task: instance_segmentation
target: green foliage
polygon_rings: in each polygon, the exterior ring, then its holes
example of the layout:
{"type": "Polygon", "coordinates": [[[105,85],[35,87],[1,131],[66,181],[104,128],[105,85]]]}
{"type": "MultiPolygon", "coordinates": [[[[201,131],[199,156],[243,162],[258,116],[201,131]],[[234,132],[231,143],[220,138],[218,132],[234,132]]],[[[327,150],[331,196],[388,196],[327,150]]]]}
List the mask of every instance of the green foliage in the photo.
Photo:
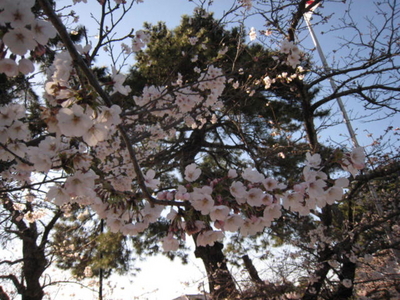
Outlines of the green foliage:
{"type": "Polygon", "coordinates": [[[65,217],[55,225],[55,232],[52,237],[51,245],[56,259],[56,266],[64,270],[70,270],[74,276],[81,278],[85,277],[85,268],[90,267],[94,276],[99,275],[101,269],[105,277],[109,276],[114,272],[121,274],[128,272],[134,260],[132,257],[132,251],[127,243],[128,238],[120,233],[115,233],[103,230],[103,221],[93,219],[86,211],[76,210],[68,217],[65,217]]]}

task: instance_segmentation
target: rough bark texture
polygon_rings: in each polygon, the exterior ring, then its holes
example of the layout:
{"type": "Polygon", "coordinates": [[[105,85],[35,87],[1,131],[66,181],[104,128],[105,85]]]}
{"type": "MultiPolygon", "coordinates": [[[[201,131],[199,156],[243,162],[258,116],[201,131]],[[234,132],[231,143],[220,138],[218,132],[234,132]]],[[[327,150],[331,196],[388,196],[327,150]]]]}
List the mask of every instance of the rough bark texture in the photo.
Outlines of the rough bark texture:
{"type": "MultiPolygon", "coordinates": [[[[45,248],[47,244],[49,232],[61,215],[61,211],[56,212],[51,221],[45,226],[40,234],[35,222],[29,224],[26,224],[20,212],[14,209],[12,200],[5,198],[7,199],[3,199],[3,206],[10,214],[12,216],[11,221],[16,227],[17,231],[14,232],[22,242],[22,268],[20,278],[12,274],[5,277],[12,281],[22,300],[42,300],[44,295],[43,287],[40,282],[41,277],[46,269],[48,265],[45,248]]],[[[0,290],[0,300],[7,299],[8,295],[3,296],[2,290],[0,290]]],[[[27,203],[27,208],[30,212],[33,208],[27,203]]]]}
{"type": "Polygon", "coordinates": [[[205,266],[208,277],[209,284],[209,288],[211,292],[211,296],[213,300],[230,299],[237,299],[238,292],[236,288],[235,283],[227,266],[225,257],[222,251],[223,247],[221,243],[217,242],[212,246],[200,247],[196,247],[195,254],[196,258],[201,258],[205,266]]]}
{"type": "Polygon", "coordinates": [[[44,250],[39,248],[36,243],[36,233],[29,230],[24,233],[25,237],[23,243],[23,255],[24,259],[23,264],[23,274],[26,284],[26,286],[22,295],[22,300],[41,300],[44,295],[43,289],[40,283],[41,276],[46,269],[47,261],[44,254],[44,250]]]}

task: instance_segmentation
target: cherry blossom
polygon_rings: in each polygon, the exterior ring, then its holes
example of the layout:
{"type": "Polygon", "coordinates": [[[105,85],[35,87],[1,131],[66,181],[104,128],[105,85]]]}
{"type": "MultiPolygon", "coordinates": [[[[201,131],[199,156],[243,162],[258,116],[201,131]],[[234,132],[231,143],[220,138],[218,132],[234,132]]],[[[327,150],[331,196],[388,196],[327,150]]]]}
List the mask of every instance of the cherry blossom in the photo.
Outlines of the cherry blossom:
{"type": "Polygon", "coordinates": [[[230,187],[230,192],[235,198],[238,203],[245,203],[246,201],[246,194],[247,196],[246,188],[243,183],[239,181],[236,181],[232,183],[230,187]]]}
{"type": "Polygon", "coordinates": [[[23,74],[26,75],[33,72],[35,69],[35,67],[32,61],[28,59],[24,58],[21,58],[18,63],[18,71],[23,74]]]}
{"type": "Polygon", "coordinates": [[[31,31],[25,28],[16,28],[7,32],[3,37],[3,42],[9,47],[10,51],[14,53],[14,54],[21,55],[21,56],[25,55],[28,50],[33,50],[36,46],[37,44],[33,37],[31,31]]]}
{"type": "Polygon", "coordinates": [[[319,154],[310,154],[308,151],[306,154],[306,165],[311,167],[314,168],[318,168],[320,166],[321,162],[321,158],[319,154]]]}
{"type": "Polygon", "coordinates": [[[224,220],[223,225],[223,229],[227,231],[233,232],[237,232],[242,225],[243,225],[244,221],[242,217],[238,215],[234,214],[235,215],[230,215],[224,220]]]}
{"type": "Polygon", "coordinates": [[[175,251],[178,250],[179,246],[179,241],[176,239],[174,239],[172,234],[170,232],[167,236],[162,239],[162,243],[163,249],[165,252],[171,251],[175,251]]]}
{"type": "Polygon", "coordinates": [[[19,71],[17,63],[13,60],[9,58],[4,58],[0,60],[0,73],[4,73],[5,75],[9,77],[13,77],[17,75],[19,71]]]}
{"type": "Polygon", "coordinates": [[[15,120],[8,128],[8,135],[10,139],[15,140],[24,140],[28,139],[29,136],[28,125],[27,123],[24,123],[18,120],[15,120]]]}
{"type": "Polygon", "coordinates": [[[97,145],[100,141],[104,141],[107,137],[109,132],[109,130],[105,124],[101,123],[95,123],[82,135],[83,139],[89,146],[93,146],[97,145]]]}
{"type": "Polygon", "coordinates": [[[185,172],[185,180],[192,182],[198,179],[201,174],[201,170],[197,168],[197,165],[193,163],[187,166],[186,165],[185,172]]]}
{"type": "Polygon", "coordinates": [[[87,196],[88,194],[92,194],[94,188],[95,180],[99,177],[91,170],[90,170],[86,172],[77,171],[73,175],[68,177],[64,184],[65,190],[71,197],[82,196],[87,196]]]}
{"type": "Polygon", "coordinates": [[[264,197],[265,196],[263,192],[260,188],[252,188],[248,191],[247,191],[245,196],[246,198],[246,202],[250,205],[254,207],[257,207],[262,206],[264,197]]]}
{"type": "Polygon", "coordinates": [[[46,21],[42,20],[36,20],[32,23],[31,27],[32,27],[31,31],[32,31],[34,35],[34,39],[40,44],[42,45],[46,45],[49,40],[50,39],[55,37],[57,33],[55,29],[52,25],[52,24],[46,21]]]}
{"type": "Polygon", "coordinates": [[[191,198],[190,201],[194,209],[198,210],[199,211],[204,215],[206,215],[210,213],[214,206],[214,201],[211,195],[212,191],[211,187],[207,186],[205,186],[201,188],[194,188],[194,190],[191,194],[191,198]]]}
{"type": "Polygon", "coordinates": [[[196,243],[197,246],[205,246],[210,245],[208,246],[213,246],[215,242],[222,239],[224,235],[223,236],[223,232],[219,231],[207,230],[208,231],[203,231],[197,236],[196,243]]]}
{"type": "Polygon", "coordinates": [[[57,115],[58,125],[61,133],[67,136],[71,136],[80,137],[86,134],[91,127],[92,127],[93,123],[89,116],[85,114],[84,109],[80,106],[75,104],[70,108],[61,108],[57,115]]]}
{"type": "Polygon", "coordinates": [[[224,205],[217,205],[212,208],[210,213],[210,217],[212,221],[217,221],[215,220],[223,221],[228,217],[230,210],[230,208],[224,205]]]}
{"type": "Polygon", "coordinates": [[[32,23],[34,21],[35,17],[30,8],[35,4],[34,1],[30,0],[25,1],[21,0],[12,1],[6,0],[2,6],[3,10],[0,14],[0,23],[9,23],[12,28],[21,28],[27,25],[32,23]]]}
{"type": "Polygon", "coordinates": [[[156,179],[154,179],[156,173],[155,172],[155,171],[150,169],[150,171],[149,169],[144,177],[145,179],[146,186],[152,189],[156,189],[160,183],[160,180],[156,179]]]}
{"type": "Polygon", "coordinates": [[[249,10],[251,9],[253,4],[252,1],[253,0],[243,0],[239,1],[243,4],[241,5],[247,9],[245,10],[249,10]]]}
{"type": "Polygon", "coordinates": [[[126,76],[121,74],[117,72],[117,71],[114,66],[112,69],[113,88],[113,93],[119,92],[120,93],[124,95],[128,95],[131,90],[132,89],[128,86],[127,85],[123,86],[124,81],[125,83],[126,76]]]}
{"type": "Polygon", "coordinates": [[[357,147],[353,149],[351,153],[345,153],[343,159],[341,163],[343,169],[350,172],[353,176],[356,176],[359,170],[363,169],[365,166],[365,162],[364,164],[365,159],[365,155],[364,150],[362,147],[357,147]]]}
{"type": "Polygon", "coordinates": [[[50,187],[47,193],[47,200],[49,201],[53,201],[53,203],[59,206],[62,206],[70,201],[71,197],[70,196],[65,189],[58,185],[56,185],[50,187]]]}
{"type": "Polygon", "coordinates": [[[242,176],[244,179],[249,181],[253,183],[260,183],[265,179],[263,175],[256,170],[253,169],[249,167],[247,168],[246,168],[242,174],[242,176]]]}
{"type": "Polygon", "coordinates": [[[249,33],[250,41],[254,41],[257,37],[257,33],[254,27],[251,27],[251,29],[249,33]]]}

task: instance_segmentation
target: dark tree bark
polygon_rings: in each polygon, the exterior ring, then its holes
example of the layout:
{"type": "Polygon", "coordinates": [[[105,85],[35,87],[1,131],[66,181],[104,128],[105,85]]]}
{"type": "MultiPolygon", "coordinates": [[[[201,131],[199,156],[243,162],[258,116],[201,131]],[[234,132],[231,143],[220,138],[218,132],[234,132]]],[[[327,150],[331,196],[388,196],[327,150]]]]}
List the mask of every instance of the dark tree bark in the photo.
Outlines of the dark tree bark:
{"type": "Polygon", "coordinates": [[[213,300],[230,299],[234,299],[238,296],[238,292],[233,278],[227,266],[226,259],[222,251],[223,247],[222,243],[217,242],[212,246],[200,247],[196,246],[195,255],[198,258],[202,259],[205,266],[208,278],[210,292],[213,300]]]}
{"type": "Polygon", "coordinates": [[[5,293],[3,289],[0,285],[0,300],[10,300],[10,299],[6,292],[5,293]]]}
{"type": "Polygon", "coordinates": [[[36,243],[36,232],[30,230],[24,231],[23,250],[23,276],[25,280],[26,284],[25,288],[22,294],[22,300],[40,300],[44,297],[44,292],[40,282],[41,277],[46,268],[47,262],[44,252],[44,249],[39,248],[36,243]]]}
{"type": "MultiPolygon", "coordinates": [[[[22,215],[19,211],[14,209],[12,201],[8,199],[3,201],[3,207],[12,214],[11,222],[17,227],[17,231],[9,230],[14,233],[15,233],[22,242],[22,268],[21,276],[19,279],[14,275],[10,274],[7,278],[11,280],[16,288],[21,297],[22,300],[42,300],[44,295],[43,287],[40,282],[41,277],[48,266],[48,262],[46,258],[46,248],[49,233],[61,215],[61,211],[56,212],[51,221],[45,226],[43,231],[40,236],[35,222],[29,224],[29,227],[25,222],[22,215]]],[[[32,207],[27,204],[27,209],[32,211],[32,207]]]]}

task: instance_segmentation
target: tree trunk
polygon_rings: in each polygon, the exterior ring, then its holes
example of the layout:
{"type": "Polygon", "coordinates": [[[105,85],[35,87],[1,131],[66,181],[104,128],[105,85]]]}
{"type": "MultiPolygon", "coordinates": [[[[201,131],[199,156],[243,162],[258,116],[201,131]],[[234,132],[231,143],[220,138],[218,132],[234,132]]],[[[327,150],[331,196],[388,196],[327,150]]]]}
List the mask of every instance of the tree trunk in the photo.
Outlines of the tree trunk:
{"type": "MultiPolygon", "coordinates": [[[[12,201],[8,199],[3,202],[3,207],[10,212],[12,218],[11,220],[18,229],[17,235],[22,241],[22,270],[20,279],[13,275],[10,275],[15,286],[22,300],[42,300],[44,295],[43,287],[40,282],[40,279],[48,265],[45,253],[45,247],[47,243],[48,234],[61,214],[61,211],[57,212],[42,233],[42,239],[40,244],[38,246],[38,240],[39,234],[36,225],[36,221],[27,225],[22,217],[22,214],[18,211],[14,209],[12,201]]],[[[31,208],[27,203],[27,208],[31,210],[31,208]]]]}
{"type": "Polygon", "coordinates": [[[22,294],[22,300],[41,300],[44,295],[43,289],[40,283],[40,279],[42,275],[46,268],[47,262],[46,257],[45,259],[44,249],[39,248],[36,243],[36,239],[37,239],[35,230],[30,230],[31,228],[23,233],[24,236],[23,241],[23,277],[25,281],[26,285],[23,293],[22,294]]]}
{"type": "Polygon", "coordinates": [[[227,266],[225,257],[222,251],[223,247],[223,243],[216,242],[213,246],[199,247],[196,246],[195,255],[197,258],[201,258],[205,266],[208,278],[210,292],[213,300],[230,299],[237,299],[238,293],[232,276],[227,266]]]}

